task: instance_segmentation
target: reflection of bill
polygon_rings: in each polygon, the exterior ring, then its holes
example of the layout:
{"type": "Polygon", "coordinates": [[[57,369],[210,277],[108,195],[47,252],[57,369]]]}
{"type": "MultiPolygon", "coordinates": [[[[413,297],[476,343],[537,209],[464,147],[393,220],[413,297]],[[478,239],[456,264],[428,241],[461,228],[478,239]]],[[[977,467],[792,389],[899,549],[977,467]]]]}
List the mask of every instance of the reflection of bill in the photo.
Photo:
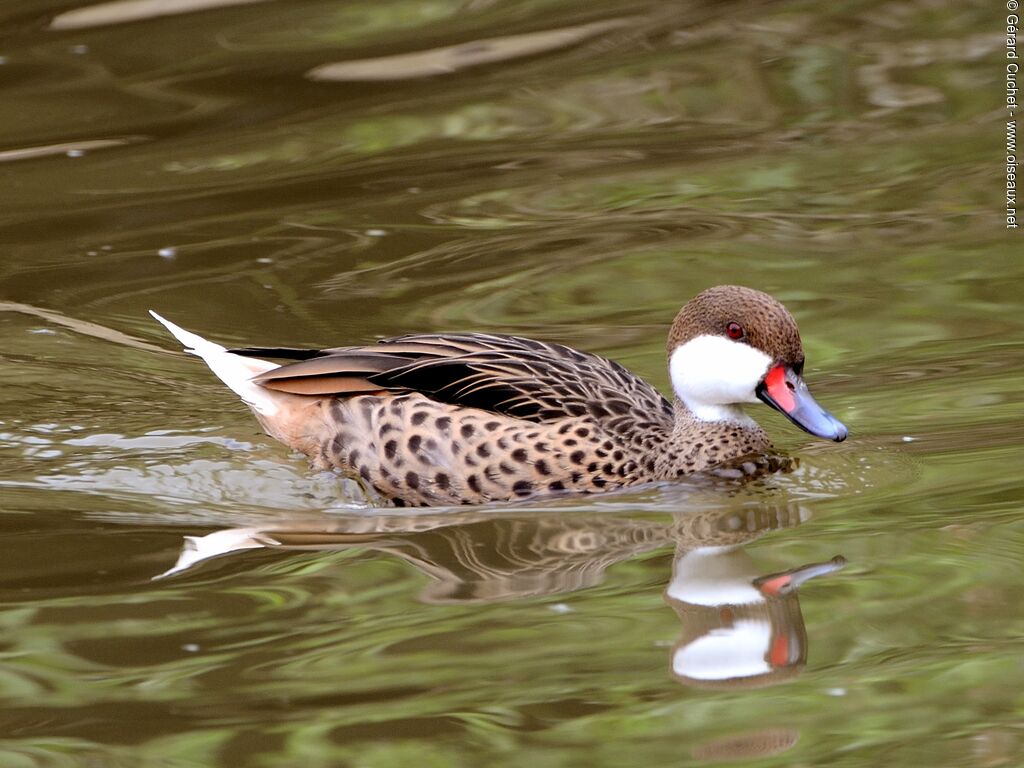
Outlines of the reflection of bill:
{"type": "Polygon", "coordinates": [[[808,645],[795,589],[809,578],[838,570],[845,562],[842,558],[763,576],[741,546],[768,532],[797,526],[807,515],[797,507],[750,504],[726,509],[677,514],[669,520],[549,511],[495,510],[340,516],[257,527],[224,530],[202,537],[189,537],[176,565],[161,576],[177,575],[217,556],[255,548],[299,550],[373,550],[401,558],[431,578],[419,597],[426,603],[482,603],[566,594],[600,584],[608,567],[641,554],[674,544],[677,552],[665,597],[682,621],[682,635],[672,651],[671,671],[679,682],[704,687],[744,687],[771,684],[794,674],[805,664],[808,645]]]}

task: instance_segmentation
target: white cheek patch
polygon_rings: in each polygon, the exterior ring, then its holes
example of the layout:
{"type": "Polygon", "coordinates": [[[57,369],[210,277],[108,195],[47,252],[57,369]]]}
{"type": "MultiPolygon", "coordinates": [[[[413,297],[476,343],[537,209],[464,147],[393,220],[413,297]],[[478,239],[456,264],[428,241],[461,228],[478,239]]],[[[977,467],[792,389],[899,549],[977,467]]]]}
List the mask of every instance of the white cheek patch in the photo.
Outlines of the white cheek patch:
{"type": "Polygon", "coordinates": [[[672,353],[669,363],[670,378],[676,394],[699,419],[711,421],[746,419],[733,405],[740,403],[757,402],[755,388],[771,366],[771,358],[763,352],[748,345],[719,336],[701,335],[680,346],[672,353]]]}

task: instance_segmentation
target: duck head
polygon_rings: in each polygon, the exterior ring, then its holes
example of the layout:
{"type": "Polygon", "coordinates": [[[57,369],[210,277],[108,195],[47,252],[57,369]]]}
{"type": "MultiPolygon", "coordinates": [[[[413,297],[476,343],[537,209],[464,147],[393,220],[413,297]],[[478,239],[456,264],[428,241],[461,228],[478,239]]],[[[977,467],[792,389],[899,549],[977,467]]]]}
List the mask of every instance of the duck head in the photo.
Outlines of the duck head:
{"type": "Polygon", "coordinates": [[[847,438],[847,428],[814,400],[802,378],[804,355],[798,328],[794,319],[781,303],[765,293],[740,286],[717,286],[701,292],[684,306],[673,323],[668,340],[669,371],[675,393],[698,419],[706,421],[741,421],[746,419],[736,406],[742,403],[763,402],[787,416],[792,422],[810,434],[839,442],[847,438]]]}

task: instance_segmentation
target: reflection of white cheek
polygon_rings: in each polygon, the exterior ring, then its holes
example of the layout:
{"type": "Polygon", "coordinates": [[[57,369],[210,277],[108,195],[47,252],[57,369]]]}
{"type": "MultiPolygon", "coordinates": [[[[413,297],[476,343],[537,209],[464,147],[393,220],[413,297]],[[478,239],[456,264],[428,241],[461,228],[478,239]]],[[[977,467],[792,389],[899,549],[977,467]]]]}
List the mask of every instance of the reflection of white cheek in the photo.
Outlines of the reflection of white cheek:
{"type": "Polygon", "coordinates": [[[764,659],[772,641],[772,628],[770,622],[746,619],[735,621],[733,627],[716,629],[676,651],[672,660],[673,670],[677,675],[703,680],[724,680],[757,676],[770,672],[773,667],[764,659]]]}
{"type": "Polygon", "coordinates": [[[710,420],[734,418],[735,409],[724,410],[720,407],[747,402],[757,402],[755,388],[770,366],[771,360],[765,353],[748,345],[717,336],[704,335],[695,338],[677,348],[670,357],[670,375],[675,392],[698,417],[710,420]]]}

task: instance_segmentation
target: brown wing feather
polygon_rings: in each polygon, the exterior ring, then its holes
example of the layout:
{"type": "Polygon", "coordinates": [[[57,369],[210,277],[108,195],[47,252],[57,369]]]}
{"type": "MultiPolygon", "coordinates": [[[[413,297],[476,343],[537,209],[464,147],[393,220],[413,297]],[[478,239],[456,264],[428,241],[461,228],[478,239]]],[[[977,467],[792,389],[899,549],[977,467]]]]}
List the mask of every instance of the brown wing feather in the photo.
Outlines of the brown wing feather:
{"type": "Polygon", "coordinates": [[[253,380],[264,385],[275,380],[301,377],[305,378],[339,374],[366,375],[383,372],[408,363],[409,358],[379,353],[372,348],[354,348],[330,355],[320,356],[276,368],[256,376],[253,380]]]}
{"type": "Polygon", "coordinates": [[[671,406],[652,386],[611,360],[560,345],[516,337],[481,334],[420,334],[387,339],[370,346],[313,351],[308,359],[285,365],[255,377],[254,381],[272,389],[312,395],[336,394],[343,395],[372,392],[419,392],[437,401],[490,411],[537,422],[586,416],[596,422],[610,422],[624,416],[647,421],[671,421],[671,406]]]}
{"type": "Polygon", "coordinates": [[[323,375],[281,379],[268,382],[262,385],[272,390],[304,395],[350,395],[379,393],[385,390],[363,378],[357,376],[341,375],[323,375]]]}

